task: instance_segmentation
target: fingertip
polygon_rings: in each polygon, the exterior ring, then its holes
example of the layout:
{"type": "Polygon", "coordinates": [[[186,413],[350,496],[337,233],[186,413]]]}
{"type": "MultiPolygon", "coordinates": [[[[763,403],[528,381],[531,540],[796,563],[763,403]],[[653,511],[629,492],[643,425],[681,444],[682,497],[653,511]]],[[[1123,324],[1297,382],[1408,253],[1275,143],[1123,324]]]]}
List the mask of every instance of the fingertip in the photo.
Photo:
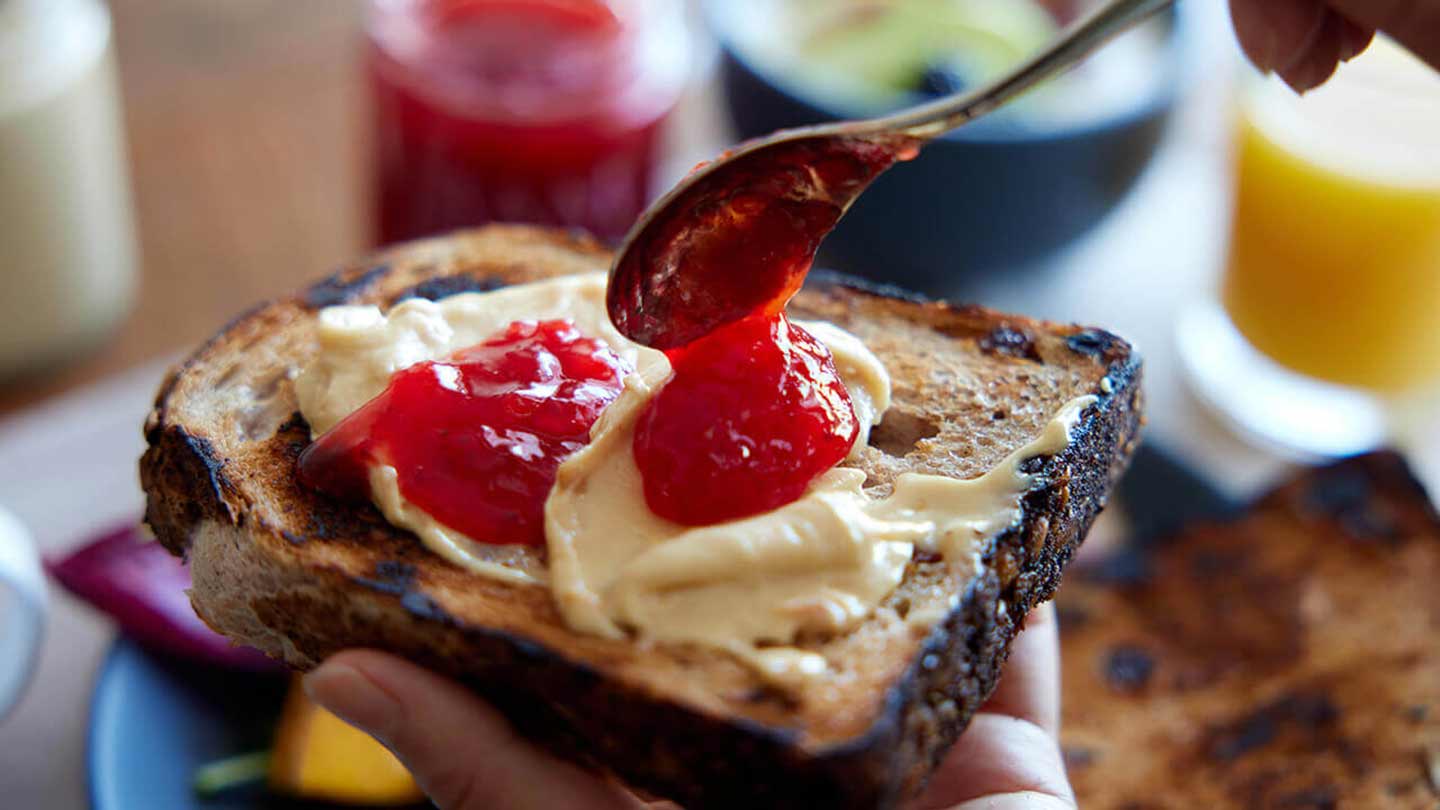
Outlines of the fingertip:
{"type": "Polygon", "coordinates": [[[1327,11],[1317,34],[1313,36],[1291,65],[1279,73],[1282,78],[1296,93],[1303,94],[1320,86],[1332,77],[1340,65],[1344,48],[1345,19],[1336,13],[1327,11]]]}
{"type": "Polygon", "coordinates": [[[1262,18],[1262,7],[1251,0],[1230,0],[1230,8],[1232,23],[1242,50],[1247,58],[1263,73],[1268,74],[1274,71],[1278,66],[1279,39],[1276,30],[1262,18]]]}
{"type": "Polygon", "coordinates": [[[1055,604],[1053,600],[1045,602],[1031,610],[1026,619],[1023,630],[1032,630],[1038,628],[1045,628],[1056,624],[1056,615],[1055,604]]]}
{"type": "Polygon", "coordinates": [[[1376,30],[1361,25],[1348,18],[1342,16],[1342,27],[1340,57],[1340,61],[1348,62],[1365,52],[1373,42],[1376,34],[1376,30]]]}
{"type": "Polygon", "coordinates": [[[1075,810],[1075,802],[1040,793],[1023,792],[996,797],[988,797],[956,805],[949,810],[1075,810]]]}
{"type": "MultiPolygon", "coordinates": [[[[998,802],[1010,797],[1025,797],[1052,802],[1054,806],[1074,807],[1074,795],[1057,742],[1046,730],[1027,720],[987,712],[977,714],[935,773],[916,806],[920,808],[952,808],[968,801],[998,802]]],[[[1018,803],[1017,807],[1045,806],[1018,803]]],[[[1001,808],[1013,805],[997,804],[1001,808]]]]}
{"type": "Polygon", "coordinates": [[[425,793],[440,807],[450,810],[473,810],[480,807],[535,808],[567,807],[632,808],[637,803],[620,789],[576,765],[558,760],[518,737],[504,715],[459,683],[400,658],[374,650],[350,650],[334,655],[304,679],[305,689],[317,703],[383,742],[407,766],[425,793]]]}
{"type": "Polygon", "coordinates": [[[1060,723],[1060,679],[1058,628],[1053,603],[1048,602],[1032,610],[1026,619],[1022,630],[1012,642],[1009,656],[995,690],[985,704],[984,711],[1026,720],[1053,735],[1058,735],[1060,723]]]}

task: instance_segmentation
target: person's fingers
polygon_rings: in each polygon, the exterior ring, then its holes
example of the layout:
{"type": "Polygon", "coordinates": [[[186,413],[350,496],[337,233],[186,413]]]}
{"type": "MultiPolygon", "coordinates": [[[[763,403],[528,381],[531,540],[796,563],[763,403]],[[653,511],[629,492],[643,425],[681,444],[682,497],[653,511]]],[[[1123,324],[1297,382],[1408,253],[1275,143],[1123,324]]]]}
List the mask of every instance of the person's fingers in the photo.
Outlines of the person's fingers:
{"type": "Polygon", "coordinates": [[[634,808],[644,806],[616,785],[568,763],[561,762],[515,736],[506,719],[457,683],[397,658],[373,651],[356,650],[338,653],[305,678],[305,690],[316,703],[380,740],[411,770],[421,788],[443,810],[578,808],[634,808]]]}
{"type": "Polygon", "coordinates": [[[1372,44],[1376,33],[1375,29],[1367,27],[1355,22],[1341,14],[1344,24],[1341,40],[1341,61],[1347,62],[1364,52],[1372,44]]]}
{"type": "Polygon", "coordinates": [[[1351,18],[1322,0],[1268,0],[1262,3],[1255,0],[1231,0],[1232,15],[1237,35],[1246,54],[1262,71],[1278,73],[1296,92],[1304,92],[1322,84],[1332,76],[1340,64],[1358,55],[1369,45],[1374,35],[1374,28],[1351,18]]]}
{"type": "Polygon", "coordinates": [[[999,796],[987,797],[970,801],[954,806],[950,810],[1075,810],[1076,806],[1073,801],[1060,799],[1047,794],[1027,793],[1015,793],[999,796]]]}
{"type": "Polygon", "coordinates": [[[1032,722],[1009,716],[983,712],[976,715],[937,771],[916,806],[920,810],[957,807],[1030,808],[1074,808],[1074,800],[1057,740],[1046,731],[1032,722]]]}
{"type": "Polygon", "coordinates": [[[1247,56],[1264,72],[1276,72],[1297,90],[1307,90],[1324,82],[1340,64],[1353,58],[1367,48],[1377,30],[1386,32],[1434,67],[1440,70],[1440,0],[1230,0],[1231,14],[1238,39],[1247,56]]]}
{"type": "Polygon", "coordinates": [[[1327,8],[1320,0],[1230,0],[1231,16],[1238,39],[1246,55],[1261,71],[1283,73],[1299,64],[1324,27],[1327,8]]]}
{"type": "Polygon", "coordinates": [[[1060,717],[1060,671],[1057,623],[1053,603],[1046,603],[1027,616],[1025,627],[1012,644],[1010,656],[996,689],[982,711],[1011,716],[1030,721],[1053,736],[1058,736],[1060,717]]]}
{"type": "Polygon", "coordinates": [[[1319,86],[1332,77],[1341,62],[1346,19],[1334,11],[1325,9],[1319,26],[1311,37],[1306,41],[1292,63],[1278,70],[1280,76],[1297,92],[1302,93],[1319,86]]]}
{"type": "MultiPolygon", "coordinates": [[[[1440,70],[1440,0],[1329,0],[1329,6],[1346,17],[1361,29],[1383,31],[1401,43],[1433,67],[1440,70]]],[[[1254,5],[1269,4],[1273,0],[1247,0],[1254,5]]]]}

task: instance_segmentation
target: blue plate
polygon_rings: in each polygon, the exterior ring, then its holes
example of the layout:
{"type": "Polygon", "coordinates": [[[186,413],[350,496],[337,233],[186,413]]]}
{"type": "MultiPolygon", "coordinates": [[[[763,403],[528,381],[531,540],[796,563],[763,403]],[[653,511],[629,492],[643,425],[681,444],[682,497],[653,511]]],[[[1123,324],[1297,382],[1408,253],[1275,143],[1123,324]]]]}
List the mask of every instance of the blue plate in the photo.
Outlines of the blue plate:
{"type": "Polygon", "coordinates": [[[123,637],[115,642],[102,666],[92,698],[88,759],[92,810],[318,810],[338,807],[270,795],[259,783],[212,798],[200,798],[193,792],[192,781],[198,767],[225,758],[269,749],[288,685],[286,677],[231,672],[174,660],[152,652],[123,637]]]}
{"type": "Polygon", "coordinates": [[[259,785],[215,799],[199,799],[192,790],[192,777],[199,766],[227,757],[267,749],[281,708],[287,684],[286,678],[231,673],[166,659],[123,637],[114,644],[101,668],[92,699],[88,757],[92,810],[190,810],[243,810],[297,806],[268,796],[259,785]]]}

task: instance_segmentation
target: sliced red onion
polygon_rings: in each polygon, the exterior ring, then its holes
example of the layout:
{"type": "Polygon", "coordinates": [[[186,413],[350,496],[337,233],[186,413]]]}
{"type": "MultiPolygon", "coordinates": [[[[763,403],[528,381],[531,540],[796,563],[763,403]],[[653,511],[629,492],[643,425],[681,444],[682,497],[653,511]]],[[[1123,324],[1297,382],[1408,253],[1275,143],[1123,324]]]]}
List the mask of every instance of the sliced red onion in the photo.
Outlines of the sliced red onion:
{"type": "Polygon", "coordinates": [[[284,666],[252,648],[235,645],[205,625],[194,612],[186,592],[192,582],[186,565],[132,526],[108,532],[62,558],[45,560],[46,571],[64,588],[114,619],[122,632],[149,647],[181,658],[233,669],[270,672],[283,671],[284,666]]]}

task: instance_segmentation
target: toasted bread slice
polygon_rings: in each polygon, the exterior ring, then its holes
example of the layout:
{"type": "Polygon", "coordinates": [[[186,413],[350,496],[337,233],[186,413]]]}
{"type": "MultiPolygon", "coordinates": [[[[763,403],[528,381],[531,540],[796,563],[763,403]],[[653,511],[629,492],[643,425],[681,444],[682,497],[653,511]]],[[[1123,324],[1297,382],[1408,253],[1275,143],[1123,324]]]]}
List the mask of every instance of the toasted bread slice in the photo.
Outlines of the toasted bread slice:
{"type": "Polygon", "coordinates": [[[290,381],[315,351],[316,311],[339,302],[388,304],[411,295],[432,297],[608,267],[609,253],[588,238],[529,227],[496,226],[391,249],[302,291],[244,314],[186,360],[166,379],[147,424],[141,475],[148,497],[147,520],[162,544],[191,560],[195,609],[215,629],[304,670],[344,647],[365,646],[388,650],[460,679],[504,711],[522,733],[566,756],[608,769],[630,783],[692,807],[886,807],[913,792],[993,688],[1010,642],[1031,607],[1048,597],[1131,452],[1139,424],[1138,360],[1124,341],[1105,333],[917,299],[820,277],[791,304],[794,315],[831,320],[861,337],[894,377],[894,403],[859,462],[873,491],[883,494],[905,470],[975,478],[1036,436],[1065,402],[1095,394],[1063,453],[1028,462],[1045,483],[1025,497],[1022,523],[992,541],[981,574],[934,560],[917,560],[877,615],[851,634],[806,643],[838,664],[839,676],[801,695],[776,691],[727,653],[687,646],[643,645],[576,634],[564,625],[546,588],[502,583],[449,566],[371,509],[341,504],[297,486],[293,465],[310,438],[290,381]]]}
{"type": "Polygon", "coordinates": [[[1113,565],[1075,576],[1060,596],[1064,679],[1064,739],[1070,771],[1082,807],[1098,810],[1209,808],[1346,808],[1432,809],[1440,805],[1440,553],[1440,521],[1422,489],[1396,455],[1383,453],[1349,459],[1305,474],[1273,491],[1235,522],[1197,525],[1113,565]]]}

